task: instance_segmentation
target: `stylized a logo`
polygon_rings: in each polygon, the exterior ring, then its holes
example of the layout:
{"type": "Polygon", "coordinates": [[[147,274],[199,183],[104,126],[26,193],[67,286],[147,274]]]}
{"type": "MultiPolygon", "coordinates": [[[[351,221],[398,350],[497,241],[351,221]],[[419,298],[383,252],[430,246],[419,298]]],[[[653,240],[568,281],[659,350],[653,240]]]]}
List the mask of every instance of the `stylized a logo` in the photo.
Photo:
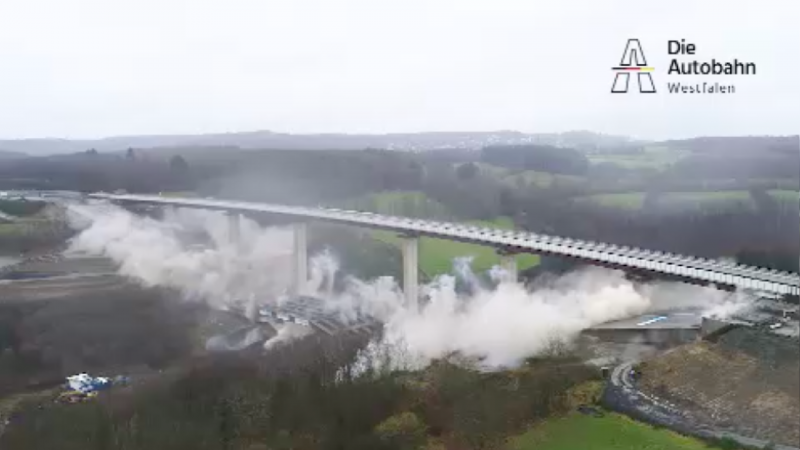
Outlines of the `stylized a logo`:
{"type": "Polygon", "coordinates": [[[639,86],[639,93],[655,93],[656,91],[651,73],[652,67],[647,66],[644,54],[638,39],[629,39],[624,52],[619,66],[611,68],[617,71],[611,93],[627,93],[630,76],[631,72],[636,72],[639,86]]]}

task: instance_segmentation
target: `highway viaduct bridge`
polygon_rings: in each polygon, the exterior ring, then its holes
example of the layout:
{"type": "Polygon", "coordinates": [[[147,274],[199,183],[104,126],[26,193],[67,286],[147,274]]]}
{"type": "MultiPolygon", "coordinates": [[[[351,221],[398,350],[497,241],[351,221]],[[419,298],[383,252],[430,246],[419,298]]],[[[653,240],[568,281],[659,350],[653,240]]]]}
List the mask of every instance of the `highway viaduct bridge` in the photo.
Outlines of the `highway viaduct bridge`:
{"type": "Polygon", "coordinates": [[[516,280],[517,272],[514,254],[523,252],[558,255],[575,258],[599,265],[661,273],[700,283],[781,294],[800,295],[800,275],[716,260],[667,253],[520,231],[486,228],[472,225],[376,214],[365,212],[212,199],[166,197],[145,195],[117,195],[97,193],[89,194],[89,198],[124,204],[137,204],[215,210],[228,213],[231,233],[238,233],[240,215],[267,213],[286,217],[294,220],[294,289],[296,293],[308,278],[307,225],[308,221],[321,221],[393,231],[403,236],[403,287],[406,298],[411,306],[418,302],[418,240],[421,235],[497,247],[501,257],[501,265],[510,279],[516,280]]]}

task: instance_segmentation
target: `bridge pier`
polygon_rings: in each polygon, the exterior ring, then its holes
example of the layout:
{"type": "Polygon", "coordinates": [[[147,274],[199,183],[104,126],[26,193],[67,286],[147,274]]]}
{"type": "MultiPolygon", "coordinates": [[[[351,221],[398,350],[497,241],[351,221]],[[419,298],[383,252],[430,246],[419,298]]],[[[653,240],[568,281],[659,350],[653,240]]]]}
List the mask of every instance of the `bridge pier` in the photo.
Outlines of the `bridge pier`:
{"type": "Polygon", "coordinates": [[[518,282],[518,270],[516,256],[515,254],[505,253],[500,253],[500,266],[503,270],[505,272],[503,281],[508,282],[514,283],[518,282]]]}
{"type": "Polygon", "coordinates": [[[496,251],[500,259],[500,267],[504,272],[503,277],[501,281],[514,283],[518,282],[518,269],[516,256],[519,252],[509,248],[497,248],[496,251]]]}
{"type": "Polygon", "coordinates": [[[228,222],[228,237],[229,243],[236,245],[239,241],[240,237],[241,228],[241,214],[236,212],[227,212],[228,222]]]}
{"type": "Polygon", "coordinates": [[[294,270],[293,277],[293,284],[291,290],[292,295],[302,295],[308,280],[308,263],[307,240],[307,223],[300,222],[293,225],[293,266],[294,270]]]}
{"type": "Polygon", "coordinates": [[[419,238],[416,236],[403,236],[402,248],[403,264],[403,289],[408,307],[415,311],[418,310],[419,293],[418,280],[418,258],[419,238]]]}
{"type": "MultiPolygon", "coordinates": [[[[177,208],[170,205],[166,205],[159,210],[157,209],[154,214],[154,216],[163,221],[174,217],[176,213],[177,208]]],[[[125,203],[117,202],[116,205],[124,208],[126,205],[125,203]]],[[[128,204],[127,207],[128,208],[139,206],[135,204],[132,205],[128,204]]]]}

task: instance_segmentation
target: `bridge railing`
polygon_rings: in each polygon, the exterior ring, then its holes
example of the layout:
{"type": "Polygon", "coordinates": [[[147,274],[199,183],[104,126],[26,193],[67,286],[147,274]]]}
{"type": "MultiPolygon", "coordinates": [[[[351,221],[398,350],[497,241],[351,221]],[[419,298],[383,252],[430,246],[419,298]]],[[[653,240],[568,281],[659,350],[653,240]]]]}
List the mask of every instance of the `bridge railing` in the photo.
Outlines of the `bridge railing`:
{"type": "Polygon", "coordinates": [[[536,251],[550,251],[578,257],[587,253],[596,253],[634,261],[648,269],[657,264],[668,265],[709,272],[719,272],[729,276],[736,276],[795,286],[800,290],[800,275],[743,265],[733,262],[654,251],[556,236],[516,230],[503,230],[481,226],[343,210],[208,199],[126,195],[93,194],[89,197],[117,201],[168,205],[189,207],[274,213],[314,219],[325,220],[390,229],[400,232],[422,233],[445,238],[463,239],[478,243],[525,248],[536,251]]]}

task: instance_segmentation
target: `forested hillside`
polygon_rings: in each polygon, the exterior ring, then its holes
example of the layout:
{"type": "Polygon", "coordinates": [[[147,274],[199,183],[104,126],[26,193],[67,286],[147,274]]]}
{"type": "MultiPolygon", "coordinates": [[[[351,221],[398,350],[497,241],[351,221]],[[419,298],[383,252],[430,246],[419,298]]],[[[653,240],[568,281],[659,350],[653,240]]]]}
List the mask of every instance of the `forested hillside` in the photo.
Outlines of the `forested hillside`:
{"type": "Polygon", "coordinates": [[[19,159],[0,163],[0,188],[29,187],[91,191],[127,190],[134,192],[193,191],[203,196],[315,205],[336,205],[379,192],[414,191],[443,206],[456,220],[493,220],[501,216],[510,217],[518,227],[540,232],[710,257],[739,257],[742,261],[787,270],[799,270],[796,255],[800,251],[798,201],[800,189],[800,144],[797,137],[707,138],[585,151],[544,145],[491,146],[480,150],[447,150],[416,153],[380,150],[326,151],[246,150],[230,147],[208,148],[130,149],[126,153],[108,154],[92,150],[67,156],[19,159]]]}

